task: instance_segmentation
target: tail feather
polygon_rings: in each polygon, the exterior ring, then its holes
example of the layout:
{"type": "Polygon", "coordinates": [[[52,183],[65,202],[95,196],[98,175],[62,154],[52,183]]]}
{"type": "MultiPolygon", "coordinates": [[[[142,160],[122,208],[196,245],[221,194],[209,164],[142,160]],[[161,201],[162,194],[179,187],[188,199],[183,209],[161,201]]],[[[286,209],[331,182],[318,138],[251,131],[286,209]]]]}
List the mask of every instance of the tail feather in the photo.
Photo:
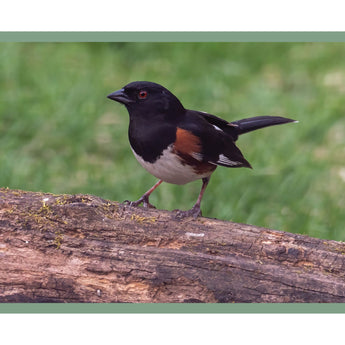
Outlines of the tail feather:
{"type": "Polygon", "coordinates": [[[231,125],[234,125],[235,128],[238,135],[239,135],[256,130],[262,128],[292,122],[298,122],[294,120],[287,118],[276,116],[259,116],[257,117],[253,117],[231,122],[231,125]]]}

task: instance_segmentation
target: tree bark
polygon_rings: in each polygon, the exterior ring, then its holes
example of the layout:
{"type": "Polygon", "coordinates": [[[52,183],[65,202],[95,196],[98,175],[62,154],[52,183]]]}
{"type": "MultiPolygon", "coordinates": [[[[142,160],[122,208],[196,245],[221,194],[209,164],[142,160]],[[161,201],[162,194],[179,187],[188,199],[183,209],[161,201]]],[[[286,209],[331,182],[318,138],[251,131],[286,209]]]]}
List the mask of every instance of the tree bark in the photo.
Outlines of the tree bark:
{"type": "Polygon", "coordinates": [[[207,218],[177,220],[174,212],[133,207],[87,195],[57,195],[2,189],[0,191],[0,302],[217,302],[345,302],[345,243],[319,239],[306,236],[207,218]]]}

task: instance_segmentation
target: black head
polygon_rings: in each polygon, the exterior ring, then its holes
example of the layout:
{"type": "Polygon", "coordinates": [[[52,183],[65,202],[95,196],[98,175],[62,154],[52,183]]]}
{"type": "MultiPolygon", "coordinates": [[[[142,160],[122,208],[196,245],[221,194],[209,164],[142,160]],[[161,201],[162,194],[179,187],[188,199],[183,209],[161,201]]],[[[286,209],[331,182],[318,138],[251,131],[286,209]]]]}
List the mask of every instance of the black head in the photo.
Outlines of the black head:
{"type": "Polygon", "coordinates": [[[130,116],[150,116],[155,115],[159,116],[171,113],[176,115],[180,112],[184,112],[184,108],[176,96],[175,96],[168,90],[162,86],[156,83],[145,81],[136,81],[128,84],[119,90],[114,92],[107,96],[108,98],[123,104],[126,106],[129,112],[130,116]]]}

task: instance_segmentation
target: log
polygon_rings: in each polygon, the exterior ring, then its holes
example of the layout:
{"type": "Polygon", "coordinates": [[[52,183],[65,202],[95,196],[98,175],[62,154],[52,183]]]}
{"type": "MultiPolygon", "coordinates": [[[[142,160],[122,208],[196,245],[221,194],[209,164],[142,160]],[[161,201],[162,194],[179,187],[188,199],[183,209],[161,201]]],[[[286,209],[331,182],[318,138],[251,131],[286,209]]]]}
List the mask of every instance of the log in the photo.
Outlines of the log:
{"type": "Polygon", "coordinates": [[[0,302],[176,302],[230,303],[235,302],[345,302],[345,243],[314,238],[307,236],[202,217],[195,220],[191,218],[178,219],[174,212],[134,207],[88,195],[57,195],[1,188],[0,193],[0,302]]]}

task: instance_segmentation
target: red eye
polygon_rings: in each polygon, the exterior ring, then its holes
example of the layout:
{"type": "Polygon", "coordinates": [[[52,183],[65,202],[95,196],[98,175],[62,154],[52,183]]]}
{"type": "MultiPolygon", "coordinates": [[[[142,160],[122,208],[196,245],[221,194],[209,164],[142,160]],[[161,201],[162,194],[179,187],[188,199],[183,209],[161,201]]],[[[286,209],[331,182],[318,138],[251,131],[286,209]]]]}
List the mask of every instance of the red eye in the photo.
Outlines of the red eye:
{"type": "Polygon", "coordinates": [[[140,99],[144,99],[147,98],[148,93],[146,92],[148,91],[142,90],[141,90],[138,95],[139,100],[140,99]]]}

